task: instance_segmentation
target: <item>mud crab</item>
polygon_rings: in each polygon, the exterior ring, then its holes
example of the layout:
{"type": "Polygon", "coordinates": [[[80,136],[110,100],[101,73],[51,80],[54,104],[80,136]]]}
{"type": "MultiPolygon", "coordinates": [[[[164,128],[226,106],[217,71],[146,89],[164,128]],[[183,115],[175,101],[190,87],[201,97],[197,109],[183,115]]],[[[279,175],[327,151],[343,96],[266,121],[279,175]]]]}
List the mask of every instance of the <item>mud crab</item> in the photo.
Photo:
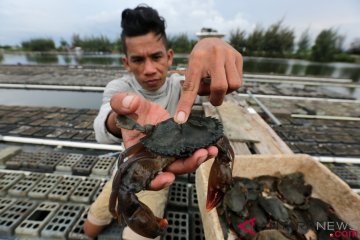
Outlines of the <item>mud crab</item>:
{"type": "Polygon", "coordinates": [[[138,130],[146,135],[140,139],[140,142],[130,147],[120,154],[118,164],[118,169],[114,178],[113,183],[112,190],[109,201],[109,209],[113,216],[118,219],[120,224],[126,223],[133,231],[145,237],[154,238],[162,234],[168,225],[167,220],[156,217],[148,207],[138,199],[135,193],[148,188],[151,181],[155,176],[167,166],[177,159],[183,159],[189,157],[198,149],[213,145],[217,146],[219,151],[211,168],[209,179],[207,202],[206,204],[207,210],[211,210],[219,204],[232,182],[232,173],[230,164],[234,161],[234,152],[226,136],[223,135],[223,127],[220,121],[210,117],[190,116],[188,120],[185,124],[178,124],[171,118],[156,125],[146,125],[142,126],[126,116],[118,116],[117,121],[118,127],[133,130],[138,130]]]}
{"type": "MultiPolygon", "coordinates": [[[[263,175],[251,179],[240,177],[234,177],[232,185],[224,197],[220,210],[218,211],[221,218],[228,226],[231,234],[236,235],[229,238],[235,237],[245,240],[288,239],[292,240],[327,239],[334,239],[331,235],[335,232],[317,227],[319,223],[332,222],[347,225],[347,231],[351,231],[351,227],[344,222],[337,214],[331,205],[317,198],[311,196],[312,192],[312,186],[306,183],[302,172],[294,172],[286,175],[275,174],[275,176],[263,175]]],[[[348,239],[359,239],[354,237],[348,239]]]]}

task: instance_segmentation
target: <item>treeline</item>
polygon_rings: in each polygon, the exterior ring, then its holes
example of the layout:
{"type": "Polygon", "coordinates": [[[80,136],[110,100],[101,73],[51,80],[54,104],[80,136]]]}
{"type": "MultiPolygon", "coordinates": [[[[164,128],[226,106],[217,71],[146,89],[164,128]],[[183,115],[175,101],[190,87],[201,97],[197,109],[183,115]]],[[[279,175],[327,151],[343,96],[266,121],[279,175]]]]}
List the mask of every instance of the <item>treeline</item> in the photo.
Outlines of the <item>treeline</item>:
{"type": "MultiPolygon", "coordinates": [[[[294,30],[284,25],[282,21],[278,21],[270,26],[266,29],[259,27],[255,28],[250,34],[241,29],[237,29],[230,32],[229,43],[237,50],[245,56],[276,57],[281,58],[297,58],[323,62],[340,61],[355,61],[351,55],[360,55],[360,37],[354,40],[348,49],[344,49],[343,45],[345,37],[339,34],[338,31],[332,28],[323,30],[317,35],[314,41],[312,41],[309,34],[309,30],[304,31],[295,43],[295,37],[294,30]]],[[[121,40],[119,38],[112,41],[107,37],[102,35],[100,36],[80,37],[80,35],[74,34],[71,39],[71,42],[67,42],[63,38],[60,42],[60,46],[56,47],[54,41],[49,38],[38,38],[21,42],[22,49],[26,51],[38,51],[42,52],[55,51],[67,51],[79,47],[85,52],[101,52],[105,53],[118,52],[122,52],[121,40]]],[[[181,33],[181,34],[168,36],[168,46],[173,49],[177,53],[189,53],[197,41],[189,38],[187,34],[181,33]]],[[[10,46],[3,46],[7,50],[10,46]]]]}
{"type": "Polygon", "coordinates": [[[231,45],[245,56],[275,57],[288,58],[298,58],[322,62],[341,61],[354,61],[350,54],[360,54],[360,39],[357,39],[352,42],[349,49],[344,49],[343,46],[345,36],[340,35],[336,30],[332,28],[323,30],[318,34],[313,44],[311,41],[309,30],[304,31],[297,42],[295,42],[295,35],[293,30],[288,27],[282,25],[282,20],[270,26],[268,29],[263,29],[258,27],[251,33],[248,34],[244,31],[237,29],[235,31],[231,31],[229,40],[231,45]]]}
{"type": "MultiPolygon", "coordinates": [[[[112,41],[104,35],[98,36],[85,37],[81,38],[79,34],[74,34],[71,39],[71,43],[69,43],[63,39],[60,41],[60,45],[57,49],[53,40],[48,38],[40,38],[32,39],[28,41],[23,41],[21,44],[22,49],[26,51],[48,51],[65,50],[74,49],[75,47],[79,47],[85,52],[102,52],[106,53],[117,52],[122,52],[121,38],[119,38],[114,41],[112,41]]],[[[185,33],[174,36],[168,36],[168,47],[173,49],[177,53],[189,53],[197,41],[189,39],[185,33]]]]}
{"type": "Polygon", "coordinates": [[[23,41],[21,44],[23,50],[32,51],[45,51],[43,52],[54,50],[55,48],[55,44],[53,40],[49,38],[35,38],[37,39],[32,39],[28,41],[23,41]]]}
{"type": "MultiPolygon", "coordinates": [[[[117,47],[118,41],[112,42],[105,36],[102,35],[98,37],[95,36],[82,38],[78,34],[74,34],[72,38],[71,48],[77,47],[81,47],[82,50],[86,52],[101,52],[108,53],[112,52],[117,49],[117,47]]],[[[61,42],[62,47],[68,46],[66,42],[63,39],[61,42]]]]}
{"type": "Polygon", "coordinates": [[[57,49],[55,43],[52,39],[48,38],[39,38],[33,39],[26,41],[21,42],[21,48],[26,51],[38,51],[42,52],[57,51],[61,51],[73,49],[76,47],[80,47],[83,51],[88,52],[101,52],[108,53],[119,50],[117,46],[120,44],[117,41],[113,42],[109,40],[106,36],[100,35],[102,36],[94,36],[81,38],[79,34],[74,34],[72,37],[71,43],[69,43],[65,40],[61,38],[60,45],[57,49]]]}

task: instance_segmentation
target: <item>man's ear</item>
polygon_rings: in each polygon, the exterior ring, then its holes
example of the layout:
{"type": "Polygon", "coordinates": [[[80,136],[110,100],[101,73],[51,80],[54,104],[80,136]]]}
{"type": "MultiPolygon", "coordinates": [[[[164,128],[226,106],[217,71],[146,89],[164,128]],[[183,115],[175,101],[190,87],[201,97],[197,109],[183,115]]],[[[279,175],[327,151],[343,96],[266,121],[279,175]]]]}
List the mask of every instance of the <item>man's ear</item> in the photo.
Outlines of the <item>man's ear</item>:
{"type": "Polygon", "coordinates": [[[174,54],[174,51],[172,49],[168,49],[170,50],[167,50],[168,61],[168,65],[169,67],[172,66],[174,54]]]}
{"type": "Polygon", "coordinates": [[[130,71],[129,63],[127,57],[124,57],[120,60],[122,60],[123,65],[126,69],[126,70],[130,71]]]}

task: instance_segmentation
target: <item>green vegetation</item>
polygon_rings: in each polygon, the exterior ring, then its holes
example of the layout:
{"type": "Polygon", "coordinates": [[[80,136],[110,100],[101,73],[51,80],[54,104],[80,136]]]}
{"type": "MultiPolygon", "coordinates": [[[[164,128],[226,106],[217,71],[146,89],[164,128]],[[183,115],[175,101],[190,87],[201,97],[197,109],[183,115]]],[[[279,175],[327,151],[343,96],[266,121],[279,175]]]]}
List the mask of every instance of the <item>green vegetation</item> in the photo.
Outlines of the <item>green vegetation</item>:
{"type": "Polygon", "coordinates": [[[349,53],[351,54],[355,54],[360,55],[360,38],[356,38],[350,45],[349,53]]]}
{"type": "Polygon", "coordinates": [[[341,39],[340,37],[335,30],[331,29],[327,29],[329,30],[324,30],[320,32],[315,41],[315,45],[312,48],[311,59],[315,61],[323,62],[327,62],[332,61],[335,59],[335,55],[341,52],[341,39]]]}
{"type": "Polygon", "coordinates": [[[277,57],[298,58],[321,62],[341,61],[350,62],[355,62],[355,58],[349,54],[360,54],[360,39],[356,40],[352,43],[349,51],[344,51],[342,48],[344,36],[339,35],[337,31],[333,29],[327,29],[320,32],[316,38],[313,46],[312,47],[308,29],[302,33],[297,43],[294,42],[295,37],[293,29],[283,26],[282,21],[279,21],[265,30],[257,26],[254,31],[247,36],[246,32],[239,29],[230,33],[230,44],[245,56],[277,57]]]}
{"type": "Polygon", "coordinates": [[[175,53],[187,53],[191,52],[192,49],[196,42],[197,41],[191,40],[190,41],[186,33],[183,33],[178,35],[168,37],[168,47],[173,49],[175,53]]]}
{"type": "Polygon", "coordinates": [[[12,48],[10,45],[0,45],[0,49],[9,50],[12,48]]]}
{"type": "Polygon", "coordinates": [[[21,45],[24,50],[31,51],[47,52],[50,51],[55,50],[55,44],[53,40],[49,38],[35,38],[37,39],[32,39],[28,41],[23,41],[21,44],[21,45]]]}
{"type": "Polygon", "coordinates": [[[247,42],[246,35],[245,31],[241,31],[240,29],[237,29],[230,32],[230,42],[235,49],[240,52],[244,52],[246,50],[247,42]]]}
{"type": "Polygon", "coordinates": [[[48,64],[57,64],[58,62],[58,60],[57,55],[49,53],[45,53],[43,52],[41,53],[28,53],[26,54],[26,58],[28,62],[33,62],[41,64],[41,63],[48,64]]]}
{"type": "MultiPolygon", "coordinates": [[[[257,27],[249,36],[246,41],[245,50],[243,54],[246,55],[248,50],[249,55],[257,56],[261,56],[262,54],[262,48],[264,40],[264,34],[263,29],[262,29],[259,27],[257,27]]],[[[231,41],[230,44],[232,44],[231,41]]]]}
{"type": "Polygon", "coordinates": [[[116,52],[123,52],[122,46],[122,42],[120,37],[116,39],[113,45],[113,51],[116,52]]]}
{"type": "Polygon", "coordinates": [[[292,52],[294,47],[294,40],[295,38],[293,30],[286,27],[282,26],[282,20],[270,26],[266,31],[259,27],[256,27],[254,31],[246,38],[246,32],[238,29],[230,34],[230,44],[244,55],[258,56],[273,57],[285,57],[289,56],[292,52]]]}
{"type": "Polygon", "coordinates": [[[269,28],[264,34],[264,40],[262,43],[262,50],[267,53],[268,56],[273,57],[285,57],[290,53],[292,52],[294,45],[294,32],[288,28],[282,26],[282,21],[279,21],[279,22],[272,25],[269,28]]]}
{"type": "Polygon", "coordinates": [[[309,33],[309,29],[306,29],[301,35],[298,44],[297,43],[298,48],[295,54],[296,57],[304,59],[308,59],[310,57],[311,51],[311,43],[309,33]]]}
{"type": "Polygon", "coordinates": [[[105,36],[95,37],[96,36],[81,38],[78,34],[74,34],[72,38],[72,46],[75,47],[81,47],[82,50],[86,52],[101,52],[108,53],[112,52],[113,47],[113,43],[106,37],[105,36]]]}
{"type": "MultiPolygon", "coordinates": [[[[360,62],[360,38],[355,39],[351,44],[349,49],[343,49],[344,36],[339,35],[338,31],[332,28],[323,30],[317,35],[313,42],[310,37],[308,28],[302,33],[297,42],[295,42],[295,37],[294,30],[284,25],[282,20],[270,25],[267,29],[257,26],[252,32],[248,33],[239,28],[230,31],[229,42],[234,48],[245,56],[275,57],[278,58],[295,58],[323,62],[339,61],[346,62],[360,62]]],[[[98,36],[82,37],[78,34],[73,34],[70,43],[63,39],[60,40],[60,45],[56,48],[53,40],[48,38],[38,38],[25,41],[21,43],[21,49],[14,49],[10,46],[0,46],[0,49],[15,51],[17,50],[46,52],[53,51],[69,51],[79,46],[85,52],[101,52],[105,53],[118,52],[122,52],[121,38],[118,38],[112,41],[104,35],[98,36]]],[[[186,33],[179,33],[181,34],[168,36],[168,46],[173,49],[176,53],[189,53],[197,41],[189,38],[186,33]]]]}

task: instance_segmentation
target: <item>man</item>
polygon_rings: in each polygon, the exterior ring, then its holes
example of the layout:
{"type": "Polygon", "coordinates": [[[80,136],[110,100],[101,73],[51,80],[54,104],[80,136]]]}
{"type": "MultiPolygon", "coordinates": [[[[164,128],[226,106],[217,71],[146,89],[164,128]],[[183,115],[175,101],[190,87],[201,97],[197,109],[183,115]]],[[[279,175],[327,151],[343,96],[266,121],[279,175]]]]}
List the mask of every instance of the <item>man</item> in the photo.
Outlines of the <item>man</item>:
{"type": "MultiPolygon", "coordinates": [[[[98,115],[94,123],[94,127],[97,141],[104,143],[119,143],[123,141],[126,149],[138,142],[143,135],[136,131],[131,131],[117,128],[115,122],[117,115],[126,115],[134,119],[141,124],[155,124],[173,116],[178,123],[186,122],[197,94],[208,94],[210,101],[213,105],[220,105],[226,93],[233,91],[240,87],[242,76],[242,56],[229,45],[220,39],[210,38],[199,41],[195,46],[189,57],[189,67],[185,74],[186,79],[181,87],[181,80],[174,75],[168,76],[168,68],[172,65],[173,55],[173,50],[167,48],[167,43],[165,31],[165,20],[159,16],[156,10],[143,5],[132,9],[123,10],[121,26],[123,30],[121,35],[124,54],[123,64],[130,74],[119,79],[111,81],[106,87],[103,97],[103,102],[98,115]],[[205,83],[200,80],[205,77],[211,77],[211,84],[205,83]]],[[[145,191],[138,194],[139,199],[147,205],[157,216],[162,217],[167,197],[167,187],[175,180],[175,174],[181,174],[195,171],[202,162],[217,155],[217,148],[212,146],[206,149],[199,149],[188,159],[176,161],[168,167],[152,181],[149,188],[156,191],[145,191]]],[[[110,180],[106,185],[96,201],[91,206],[84,226],[85,234],[94,238],[113,219],[108,209],[108,202],[112,181],[110,180]]],[[[123,239],[145,239],[126,228],[123,235],[123,239]]]]}

